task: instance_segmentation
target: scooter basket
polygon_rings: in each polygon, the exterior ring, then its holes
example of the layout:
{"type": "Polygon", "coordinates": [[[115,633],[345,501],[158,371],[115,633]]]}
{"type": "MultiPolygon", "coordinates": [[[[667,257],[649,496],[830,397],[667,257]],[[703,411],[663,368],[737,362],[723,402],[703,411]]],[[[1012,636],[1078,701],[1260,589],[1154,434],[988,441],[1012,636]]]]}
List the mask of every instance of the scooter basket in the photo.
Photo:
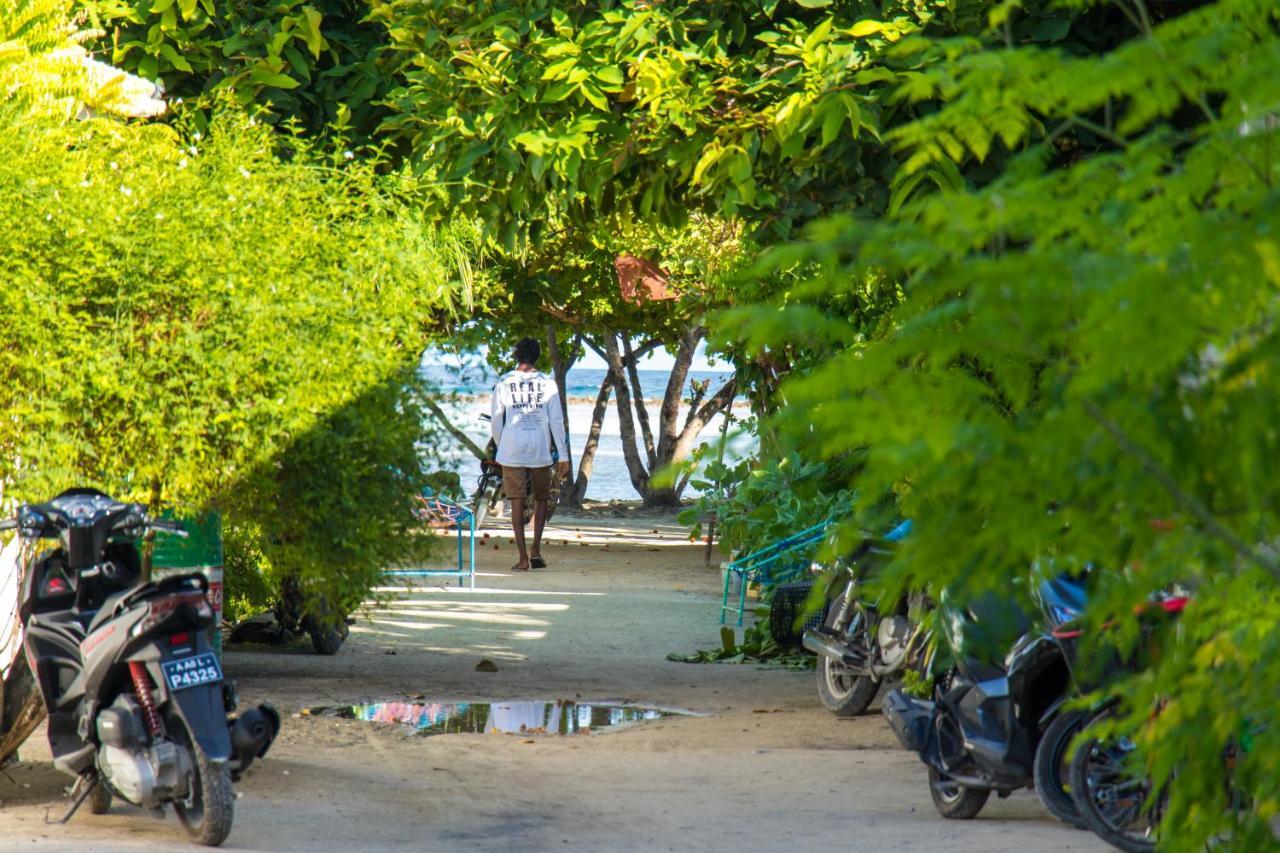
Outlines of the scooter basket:
{"type": "Polygon", "coordinates": [[[770,612],[770,633],[776,643],[786,647],[801,647],[803,634],[807,630],[820,627],[823,623],[826,615],[827,604],[805,616],[802,622],[796,623],[805,607],[814,584],[813,579],[803,578],[778,585],[774,591],[770,612]]]}

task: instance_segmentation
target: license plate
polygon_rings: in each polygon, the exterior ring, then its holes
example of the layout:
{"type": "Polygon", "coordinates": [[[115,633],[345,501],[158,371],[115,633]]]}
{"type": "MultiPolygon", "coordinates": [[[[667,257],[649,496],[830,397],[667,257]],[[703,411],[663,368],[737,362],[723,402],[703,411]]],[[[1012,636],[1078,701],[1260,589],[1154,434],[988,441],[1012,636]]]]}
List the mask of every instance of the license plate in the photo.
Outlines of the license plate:
{"type": "Polygon", "coordinates": [[[215,653],[203,653],[191,657],[178,659],[162,663],[162,668],[170,691],[176,691],[222,680],[222,674],[215,653]]]}

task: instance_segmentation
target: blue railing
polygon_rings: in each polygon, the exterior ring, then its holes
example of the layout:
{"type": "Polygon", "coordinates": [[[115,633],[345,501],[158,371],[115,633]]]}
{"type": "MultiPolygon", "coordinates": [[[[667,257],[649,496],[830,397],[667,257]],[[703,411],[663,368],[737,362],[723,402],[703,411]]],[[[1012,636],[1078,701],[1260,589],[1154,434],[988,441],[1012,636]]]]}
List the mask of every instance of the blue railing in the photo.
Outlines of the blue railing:
{"type": "Polygon", "coordinates": [[[475,548],[476,516],[473,510],[448,498],[425,491],[419,499],[421,505],[416,512],[422,520],[434,529],[456,529],[456,565],[446,568],[424,567],[408,567],[390,570],[387,575],[413,577],[434,576],[456,576],[460,587],[466,582],[471,589],[475,589],[475,573],[476,563],[475,548]]]}
{"type": "Polygon", "coordinates": [[[823,539],[832,523],[832,518],[820,523],[733,561],[725,567],[720,622],[725,625],[727,614],[737,613],[736,626],[743,625],[748,584],[775,585],[802,574],[807,570],[812,553],[823,539]],[[737,606],[730,604],[730,587],[735,578],[738,582],[737,606]]]}

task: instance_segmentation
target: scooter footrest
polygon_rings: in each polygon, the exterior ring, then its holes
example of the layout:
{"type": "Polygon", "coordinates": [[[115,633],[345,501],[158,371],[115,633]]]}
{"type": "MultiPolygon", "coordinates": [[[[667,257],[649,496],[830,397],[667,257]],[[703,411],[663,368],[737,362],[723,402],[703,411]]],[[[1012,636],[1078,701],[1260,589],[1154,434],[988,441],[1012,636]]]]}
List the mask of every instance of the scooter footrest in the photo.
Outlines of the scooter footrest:
{"type": "Polygon", "coordinates": [[[926,749],[931,731],[935,707],[935,703],[906,695],[901,689],[894,689],[887,694],[882,701],[883,710],[892,730],[906,749],[919,753],[926,749]]]}

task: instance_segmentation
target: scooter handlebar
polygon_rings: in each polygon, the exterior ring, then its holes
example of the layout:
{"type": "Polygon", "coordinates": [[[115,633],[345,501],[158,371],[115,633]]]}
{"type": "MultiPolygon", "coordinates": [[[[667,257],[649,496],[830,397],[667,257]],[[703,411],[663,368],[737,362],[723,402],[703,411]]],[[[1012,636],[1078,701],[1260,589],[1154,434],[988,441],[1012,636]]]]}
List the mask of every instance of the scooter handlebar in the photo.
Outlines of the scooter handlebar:
{"type": "Polygon", "coordinates": [[[173,521],[162,519],[150,519],[147,524],[151,529],[185,538],[189,536],[189,534],[180,522],[173,521]]]}

